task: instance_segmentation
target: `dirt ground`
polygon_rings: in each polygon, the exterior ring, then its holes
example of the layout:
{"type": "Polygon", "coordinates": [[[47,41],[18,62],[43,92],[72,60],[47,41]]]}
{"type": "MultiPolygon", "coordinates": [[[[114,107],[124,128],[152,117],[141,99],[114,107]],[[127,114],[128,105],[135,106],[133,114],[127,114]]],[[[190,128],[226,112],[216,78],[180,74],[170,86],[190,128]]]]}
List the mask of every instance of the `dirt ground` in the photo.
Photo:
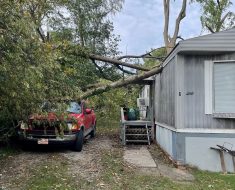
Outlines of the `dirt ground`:
{"type": "MultiPolygon", "coordinates": [[[[108,156],[112,159],[114,151],[118,152],[117,156],[113,159],[120,161],[120,165],[123,165],[127,170],[130,169],[134,172],[138,173],[138,175],[151,175],[167,177],[175,181],[189,181],[193,180],[193,176],[187,171],[180,170],[173,167],[170,163],[163,161],[164,158],[157,148],[157,151],[154,144],[149,146],[150,151],[157,166],[156,168],[139,168],[123,161],[123,152],[125,149],[120,143],[118,137],[103,135],[98,135],[93,139],[89,139],[85,144],[82,152],[75,152],[67,149],[68,147],[59,148],[51,147],[53,148],[38,147],[28,150],[21,151],[13,156],[8,156],[1,160],[0,161],[0,190],[36,189],[44,189],[34,184],[41,183],[40,180],[48,179],[43,175],[52,175],[55,177],[50,180],[52,181],[58,179],[63,182],[64,187],[72,181],[74,189],[109,189],[110,185],[106,187],[102,179],[104,179],[106,167],[113,167],[108,164],[109,160],[105,160],[103,156],[108,156]],[[35,188],[30,188],[32,184],[35,188]]],[[[64,189],[61,185],[53,186],[53,189],[64,189]]],[[[117,181],[119,178],[119,174],[111,171],[111,175],[117,175],[117,181]]]]}

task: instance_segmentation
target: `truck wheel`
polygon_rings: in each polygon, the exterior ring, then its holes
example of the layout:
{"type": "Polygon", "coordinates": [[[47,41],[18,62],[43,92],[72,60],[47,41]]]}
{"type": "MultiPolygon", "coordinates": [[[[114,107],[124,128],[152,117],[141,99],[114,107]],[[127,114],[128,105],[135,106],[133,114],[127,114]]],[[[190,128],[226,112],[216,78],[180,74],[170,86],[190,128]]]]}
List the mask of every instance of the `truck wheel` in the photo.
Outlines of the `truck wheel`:
{"type": "Polygon", "coordinates": [[[78,134],[77,133],[77,137],[75,143],[74,150],[80,152],[82,150],[83,146],[84,138],[83,134],[83,130],[80,130],[78,134]]]}
{"type": "Polygon", "coordinates": [[[90,133],[91,138],[94,138],[96,134],[96,124],[95,124],[92,131],[90,133]]]}

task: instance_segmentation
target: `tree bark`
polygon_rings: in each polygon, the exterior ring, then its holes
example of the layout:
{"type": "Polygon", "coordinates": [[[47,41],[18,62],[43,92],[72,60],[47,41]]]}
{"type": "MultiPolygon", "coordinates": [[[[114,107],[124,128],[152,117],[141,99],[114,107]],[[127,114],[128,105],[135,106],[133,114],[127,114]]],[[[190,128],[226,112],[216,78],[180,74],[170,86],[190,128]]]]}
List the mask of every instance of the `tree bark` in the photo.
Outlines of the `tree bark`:
{"type": "Polygon", "coordinates": [[[167,50],[167,54],[169,54],[175,46],[179,31],[179,27],[181,22],[186,15],[186,12],[187,0],[183,0],[181,9],[175,22],[175,28],[174,33],[172,37],[169,34],[169,26],[170,8],[170,0],[163,0],[164,8],[164,30],[163,34],[164,38],[165,46],[167,50]]]}
{"type": "Polygon", "coordinates": [[[162,60],[166,57],[159,57],[148,55],[123,55],[125,56],[121,56],[116,59],[119,60],[131,58],[135,58],[140,59],[138,58],[149,59],[153,59],[162,60]]]}
{"type": "Polygon", "coordinates": [[[170,51],[169,46],[169,35],[168,37],[169,33],[169,16],[170,4],[170,0],[163,0],[164,8],[164,29],[163,33],[164,41],[167,52],[167,55],[170,51]]]}

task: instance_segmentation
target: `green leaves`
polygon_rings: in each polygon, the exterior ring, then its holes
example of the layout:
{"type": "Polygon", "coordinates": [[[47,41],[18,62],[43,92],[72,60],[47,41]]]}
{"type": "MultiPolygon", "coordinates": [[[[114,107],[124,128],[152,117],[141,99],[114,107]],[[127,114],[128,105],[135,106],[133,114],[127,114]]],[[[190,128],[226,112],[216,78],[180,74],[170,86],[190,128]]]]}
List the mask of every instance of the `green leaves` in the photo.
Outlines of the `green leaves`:
{"type": "Polygon", "coordinates": [[[235,14],[228,9],[232,6],[232,1],[228,0],[216,0],[218,1],[212,0],[208,0],[204,1],[200,0],[195,0],[191,2],[196,2],[200,3],[202,10],[201,22],[202,24],[203,29],[208,31],[212,33],[221,31],[222,30],[230,28],[234,26],[235,16],[235,14]]]}
{"type": "Polygon", "coordinates": [[[0,1],[0,86],[0,141],[1,139],[1,128],[10,128],[10,126],[17,125],[18,120],[27,120],[29,114],[38,112],[42,103],[46,100],[71,99],[78,96],[87,85],[96,83],[106,76],[113,80],[119,79],[121,75],[115,67],[98,62],[95,64],[87,58],[88,53],[94,52],[98,54],[114,56],[118,54],[117,49],[118,38],[112,34],[113,26],[109,20],[107,15],[117,12],[121,7],[123,0],[114,1],[110,0],[78,0],[74,1],[56,0],[40,1],[32,0],[17,1],[5,0],[7,1],[0,1]]]}
{"type": "Polygon", "coordinates": [[[151,56],[158,58],[159,58],[158,60],[154,59],[144,58],[144,65],[145,67],[150,69],[154,67],[159,65],[160,64],[162,59],[164,59],[164,56],[165,58],[167,54],[166,49],[165,47],[161,47],[161,48],[151,50],[151,56]]]}

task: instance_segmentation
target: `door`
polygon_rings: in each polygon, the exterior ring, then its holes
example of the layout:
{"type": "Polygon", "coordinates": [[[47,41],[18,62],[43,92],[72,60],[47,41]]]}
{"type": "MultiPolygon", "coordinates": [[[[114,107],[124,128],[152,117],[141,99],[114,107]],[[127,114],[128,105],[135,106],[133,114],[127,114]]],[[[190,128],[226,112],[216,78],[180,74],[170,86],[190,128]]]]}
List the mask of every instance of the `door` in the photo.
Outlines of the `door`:
{"type": "Polygon", "coordinates": [[[92,109],[86,107],[88,106],[84,103],[83,105],[84,115],[84,123],[86,130],[90,128],[91,126],[92,128],[92,115],[90,110],[92,109]]]}

